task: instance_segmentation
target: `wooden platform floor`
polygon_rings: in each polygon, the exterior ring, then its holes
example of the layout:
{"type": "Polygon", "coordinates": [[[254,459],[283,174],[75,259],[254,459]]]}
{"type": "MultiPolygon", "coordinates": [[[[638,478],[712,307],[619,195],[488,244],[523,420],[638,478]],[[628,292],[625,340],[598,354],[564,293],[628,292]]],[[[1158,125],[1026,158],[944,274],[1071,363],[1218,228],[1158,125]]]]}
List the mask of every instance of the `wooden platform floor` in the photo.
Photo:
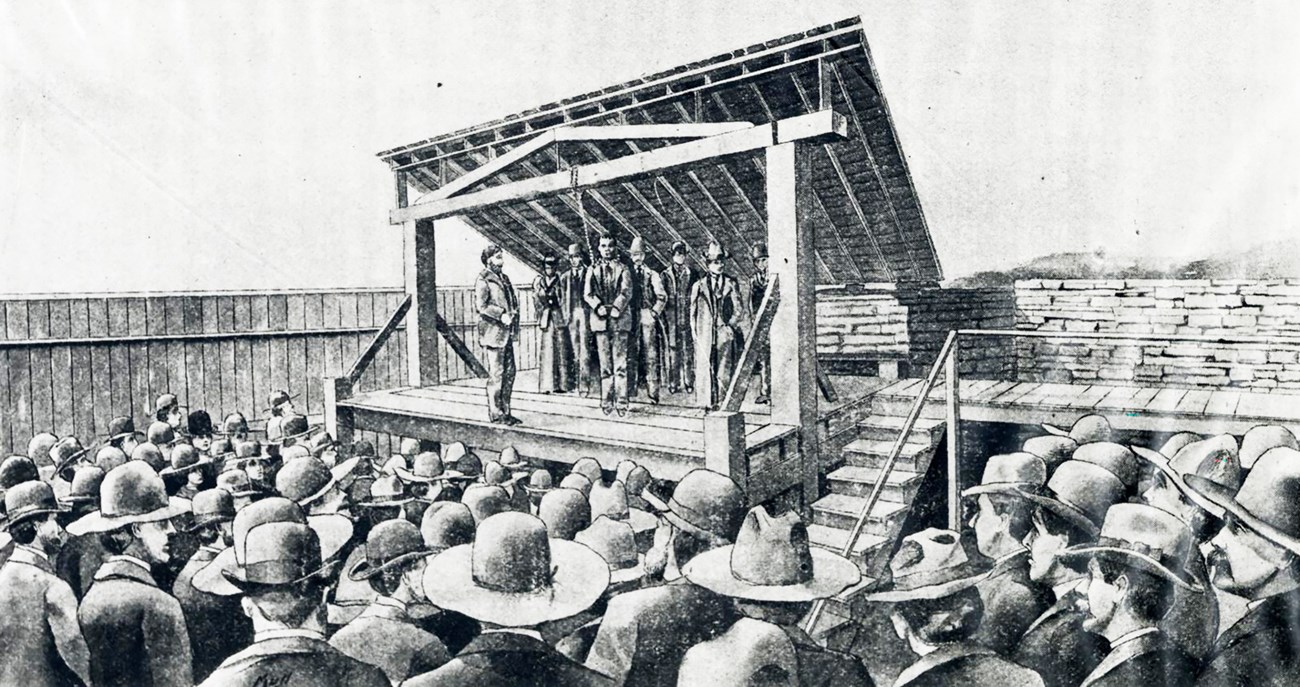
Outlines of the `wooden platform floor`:
{"type": "MultiPolygon", "coordinates": [[[[1279,424],[1300,431],[1300,395],[1252,392],[1241,390],[1214,390],[1094,384],[1089,385],[962,379],[959,388],[962,420],[1032,424],[1047,422],[1067,426],[1083,415],[1096,413],[1106,416],[1117,429],[1160,432],[1191,431],[1205,434],[1218,433],[1241,434],[1259,424],[1279,424]]],[[[876,398],[896,400],[914,399],[920,388],[921,380],[907,379],[885,386],[876,392],[876,398]]],[[[941,382],[929,397],[932,402],[945,399],[946,390],[941,382]]]]}

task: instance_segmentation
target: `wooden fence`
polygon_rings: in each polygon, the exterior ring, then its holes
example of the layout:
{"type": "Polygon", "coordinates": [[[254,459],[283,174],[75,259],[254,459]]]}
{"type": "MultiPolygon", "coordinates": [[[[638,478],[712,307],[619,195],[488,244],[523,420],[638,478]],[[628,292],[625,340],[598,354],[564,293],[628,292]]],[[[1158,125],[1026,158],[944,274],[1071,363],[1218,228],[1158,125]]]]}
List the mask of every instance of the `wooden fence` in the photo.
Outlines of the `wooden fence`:
{"type": "MultiPolygon", "coordinates": [[[[399,289],[278,291],[274,292],[161,293],[59,296],[17,296],[0,299],[0,454],[24,453],[30,436],[45,431],[78,437],[88,447],[99,444],[111,417],[130,414],[141,432],[147,428],[155,398],[164,393],[175,393],[189,409],[206,409],[218,424],[227,412],[243,412],[257,431],[262,427],[267,396],[280,388],[296,395],[299,410],[313,416],[323,412],[322,377],[342,375],[405,296],[399,289]]],[[[405,329],[399,329],[381,350],[358,385],[360,391],[404,386],[407,378],[405,329]]],[[[481,352],[476,342],[472,287],[446,287],[439,291],[440,313],[473,350],[481,352]]],[[[520,287],[523,336],[517,353],[520,368],[535,367],[537,342],[531,289],[520,287]]],[[[472,374],[445,343],[439,348],[445,380],[472,374]]],[[[382,452],[395,451],[397,438],[363,433],[382,452]]]]}

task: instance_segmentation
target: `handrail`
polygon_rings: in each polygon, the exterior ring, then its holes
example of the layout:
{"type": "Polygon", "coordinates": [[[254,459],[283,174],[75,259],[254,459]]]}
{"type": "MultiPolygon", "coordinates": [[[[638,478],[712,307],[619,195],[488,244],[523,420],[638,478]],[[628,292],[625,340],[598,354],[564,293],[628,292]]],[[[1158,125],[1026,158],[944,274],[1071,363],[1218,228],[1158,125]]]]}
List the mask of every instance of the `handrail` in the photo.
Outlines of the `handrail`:
{"type": "MultiPolygon", "coordinates": [[[[869,518],[871,512],[881,497],[885,485],[896,464],[908,437],[912,431],[924,407],[926,400],[933,389],[946,362],[955,347],[958,331],[950,331],[918,394],[909,411],[902,428],[861,511],[858,515],[841,555],[849,557],[869,518]]],[[[824,608],[825,600],[818,600],[810,612],[804,628],[810,635],[824,608]]]]}

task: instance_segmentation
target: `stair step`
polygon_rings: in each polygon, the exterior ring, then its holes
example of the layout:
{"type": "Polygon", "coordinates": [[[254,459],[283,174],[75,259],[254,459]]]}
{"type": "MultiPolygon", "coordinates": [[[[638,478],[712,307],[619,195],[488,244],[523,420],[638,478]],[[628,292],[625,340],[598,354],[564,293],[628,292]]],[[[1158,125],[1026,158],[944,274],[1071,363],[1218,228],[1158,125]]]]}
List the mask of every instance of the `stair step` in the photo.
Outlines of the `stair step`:
{"type": "MultiPolygon", "coordinates": [[[[843,494],[864,497],[870,493],[880,475],[881,468],[852,465],[845,465],[827,474],[827,478],[831,493],[843,494]]],[[[924,476],[917,472],[896,468],[888,474],[881,496],[881,500],[903,503],[910,503],[917,491],[924,476]]]]}
{"type": "MultiPolygon", "coordinates": [[[[809,542],[813,545],[838,553],[842,552],[850,531],[813,523],[808,526],[809,542]]],[[[855,543],[850,557],[856,559],[884,544],[887,540],[883,537],[863,531],[855,543]]]]}
{"type": "MultiPolygon", "coordinates": [[[[849,464],[865,467],[882,467],[887,459],[893,447],[893,441],[879,441],[867,439],[858,439],[846,445],[843,451],[844,458],[849,464]]],[[[928,466],[928,461],[935,448],[930,444],[904,443],[894,468],[919,472],[928,466]]]]}
{"type": "MultiPolygon", "coordinates": [[[[881,441],[895,441],[902,430],[906,418],[901,416],[872,414],[858,424],[858,438],[881,441]]],[[[921,417],[916,421],[907,439],[910,443],[937,443],[942,437],[946,424],[943,420],[921,417]]]]}
{"type": "MultiPolygon", "coordinates": [[[[872,415],[905,417],[909,413],[915,397],[891,396],[877,396],[872,399],[872,415]]],[[[920,415],[920,419],[944,420],[946,416],[946,406],[943,398],[937,398],[932,395],[924,405],[920,415]]]]}
{"type": "MultiPolygon", "coordinates": [[[[847,530],[853,527],[866,502],[866,498],[832,493],[821,498],[812,505],[814,523],[834,528],[847,530]]],[[[864,531],[882,538],[894,535],[894,527],[906,514],[909,508],[905,504],[880,500],[875,504],[866,521],[864,531]]]]}

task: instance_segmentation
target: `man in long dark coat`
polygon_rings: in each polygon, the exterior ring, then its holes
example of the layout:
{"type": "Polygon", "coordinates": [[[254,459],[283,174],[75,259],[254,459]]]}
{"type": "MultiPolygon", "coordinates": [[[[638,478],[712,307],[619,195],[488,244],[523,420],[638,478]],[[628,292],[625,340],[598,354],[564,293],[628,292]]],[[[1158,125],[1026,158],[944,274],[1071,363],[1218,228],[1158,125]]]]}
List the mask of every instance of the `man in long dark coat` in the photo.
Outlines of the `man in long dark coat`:
{"type": "Polygon", "coordinates": [[[742,307],[736,279],[721,272],[726,253],[718,243],[710,243],[706,254],[709,273],[694,283],[689,301],[694,342],[694,367],[697,404],[707,408],[715,408],[720,404],[730,383],[743,342],[741,330],[742,307]]]}
{"type": "Polygon", "coordinates": [[[686,244],[679,241],[673,244],[671,263],[660,273],[668,296],[666,314],[663,319],[667,352],[667,371],[669,392],[674,393],[684,389],[688,394],[694,391],[694,346],[691,328],[689,299],[696,275],[686,261],[686,244]]]}
{"type": "Polygon", "coordinates": [[[213,595],[199,591],[193,585],[193,577],[233,542],[232,522],[235,515],[233,499],[224,489],[211,489],[198,493],[193,502],[193,521],[191,528],[201,545],[181,570],[173,587],[173,593],[182,607],[191,641],[194,679],[201,682],[227,657],[251,643],[253,634],[251,622],[241,609],[238,597],[213,595]]]}
{"type": "Polygon", "coordinates": [[[594,344],[591,337],[589,317],[590,311],[585,299],[585,286],[588,270],[585,253],[577,243],[568,246],[569,269],[560,275],[559,296],[559,307],[565,313],[569,336],[574,388],[592,396],[598,386],[599,374],[596,364],[594,344]]]}
{"type": "Polygon", "coordinates": [[[556,273],[557,258],[548,255],[544,260],[542,273],[536,278],[533,285],[536,304],[539,335],[539,392],[564,392],[572,390],[575,386],[574,374],[576,370],[570,340],[569,315],[564,306],[562,277],[556,273]]]}
{"type": "Polygon", "coordinates": [[[635,373],[636,383],[630,385],[633,395],[643,386],[650,402],[656,405],[659,401],[663,338],[661,320],[667,304],[668,297],[661,275],[646,265],[644,240],[638,236],[632,242],[629,253],[633,263],[632,272],[632,311],[638,321],[634,328],[636,354],[632,358],[636,363],[629,366],[629,374],[635,373]]]}
{"type": "Polygon", "coordinates": [[[601,406],[606,415],[617,409],[620,415],[626,414],[629,405],[628,392],[628,356],[629,338],[633,328],[633,316],[631,312],[632,278],[627,268],[618,258],[614,237],[607,235],[600,237],[599,248],[602,258],[587,274],[584,297],[590,309],[590,329],[595,335],[600,367],[601,387],[601,406]]]}
{"type": "MultiPolygon", "coordinates": [[[[749,305],[752,316],[756,317],[765,294],[769,280],[767,268],[768,264],[768,255],[765,243],[753,246],[752,256],[756,266],[756,270],[749,283],[749,305]]],[[[755,402],[761,404],[769,403],[771,388],[771,365],[770,344],[764,343],[756,365],[755,372],[758,376],[760,385],[755,402]]]]}
{"type": "Polygon", "coordinates": [[[518,302],[514,287],[503,271],[504,257],[502,249],[494,244],[483,250],[481,257],[484,267],[476,282],[476,308],[480,318],[478,331],[480,343],[486,350],[486,365],[488,369],[487,391],[489,418],[492,423],[515,425],[522,423],[511,414],[511,398],[516,370],[514,345],[519,333],[518,314],[518,302]]]}

